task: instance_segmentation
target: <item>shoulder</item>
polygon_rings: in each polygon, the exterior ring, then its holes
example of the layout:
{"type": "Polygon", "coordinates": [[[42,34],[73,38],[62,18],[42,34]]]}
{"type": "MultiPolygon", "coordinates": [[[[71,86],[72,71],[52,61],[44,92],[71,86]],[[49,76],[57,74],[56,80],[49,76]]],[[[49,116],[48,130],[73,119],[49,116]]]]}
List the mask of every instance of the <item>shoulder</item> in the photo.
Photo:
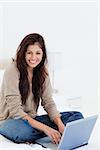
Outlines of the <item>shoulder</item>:
{"type": "Polygon", "coordinates": [[[46,74],[44,84],[45,89],[46,88],[51,87],[51,82],[50,75],[48,71],[49,70],[46,70],[46,74]]]}
{"type": "Polygon", "coordinates": [[[15,77],[19,76],[19,72],[17,66],[16,67],[16,62],[14,61],[13,63],[12,61],[6,69],[4,73],[4,77],[9,77],[7,78],[11,77],[10,78],[14,76],[15,77]]]}
{"type": "Polygon", "coordinates": [[[47,81],[50,80],[49,76],[49,72],[47,66],[45,66],[45,75],[44,73],[45,78],[45,82],[49,82],[47,81]]]}

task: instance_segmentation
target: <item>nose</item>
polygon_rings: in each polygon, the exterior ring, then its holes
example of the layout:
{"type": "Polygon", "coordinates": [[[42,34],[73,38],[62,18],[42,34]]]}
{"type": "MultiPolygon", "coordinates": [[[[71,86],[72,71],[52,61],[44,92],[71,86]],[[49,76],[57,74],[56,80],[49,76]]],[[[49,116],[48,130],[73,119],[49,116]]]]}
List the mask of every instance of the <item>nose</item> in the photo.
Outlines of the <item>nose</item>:
{"type": "Polygon", "coordinates": [[[31,58],[34,59],[36,58],[36,55],[34,54],[32,54],[31,58]]]}

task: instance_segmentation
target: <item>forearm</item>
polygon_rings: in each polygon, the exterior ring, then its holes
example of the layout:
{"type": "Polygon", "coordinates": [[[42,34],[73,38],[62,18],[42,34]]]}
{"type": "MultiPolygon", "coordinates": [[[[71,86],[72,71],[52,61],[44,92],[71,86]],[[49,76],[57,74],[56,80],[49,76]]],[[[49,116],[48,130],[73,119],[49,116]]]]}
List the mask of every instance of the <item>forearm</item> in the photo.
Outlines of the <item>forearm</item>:
{"type": "Polygon", "coordinates": [[[61,118],[59,117],[61,116],[56,115],[58,116],[55,116],[54,120],[53,120],[56,125],[59,126],[62,122],[61,118]]]}
{"type": "Polygon", "coordinates": [[[58,127],[60,133],[63,134],[63,133],[65,126],[62,121],[60,117],[61,116],[55,116],[54,121],[54,122],[58,127]]]}
{"type": "Polygon", "coordinates": [[[52,142],[56,143],[57,144],[58,144],[61,138],[61,136],[60,132],[42,123],[38,121],[37,121],[29,116],[27,115],[22,118],[26,120],[27,120],[32,127],[37,129],[43,132],[48,136],[51,138],[52,142]]]}
{"type": "Polygon", "coordinates": [[[27,115],[22,118],[28,121],[28,122],[32,127],[37,129],[43,132],[45,132],[45,130],[48,130],[48,126],[47,126],[44,124],[32,118],[28,115],[27,115]]]}

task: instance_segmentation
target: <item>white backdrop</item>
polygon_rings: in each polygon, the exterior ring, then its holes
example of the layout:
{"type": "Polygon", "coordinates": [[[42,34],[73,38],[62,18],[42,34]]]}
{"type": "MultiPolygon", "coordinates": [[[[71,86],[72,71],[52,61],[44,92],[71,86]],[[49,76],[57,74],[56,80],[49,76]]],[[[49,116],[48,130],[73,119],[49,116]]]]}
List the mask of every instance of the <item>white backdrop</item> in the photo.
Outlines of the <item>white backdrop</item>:
{"type": "MultiPolygon", "coordinates": [[[[99,88],[98,83],[100,81],[98,77],[98,66],[99,60],[98,54],[99,46],[97,46],[98,36],[97,37],[99,28],[97,22],[98,24],[98,18],[99,12],[97,15],[97,1],[95,0],[81,1],[83,0],[73,1],[67,1],[63,2],[60,1],[56,2],[53,1],[49,2],[34,2],[36,1],[30,2],[10,2],[6,3],[2,2],[0,4],[0,16],[1,20],[0,29],[0,59],[6,59],[10,58],[14,56],[18,45],[24,36],[32,32],[36,32],[41,34],[45,37],[46,45],[50,60],[50,70],[54,88],[57,89],[59,96],[64,95],[64,101],[71,102],[71,107],[74,108],[75,103],[79,103],[78,107],[79,107],[88,114],[92,114],[97,113],[99,109],[97,104],[99,103],[98,92],[97,94],[99,88]]],[[[62,97],[58,100],[59,102],[62,97]]]]}

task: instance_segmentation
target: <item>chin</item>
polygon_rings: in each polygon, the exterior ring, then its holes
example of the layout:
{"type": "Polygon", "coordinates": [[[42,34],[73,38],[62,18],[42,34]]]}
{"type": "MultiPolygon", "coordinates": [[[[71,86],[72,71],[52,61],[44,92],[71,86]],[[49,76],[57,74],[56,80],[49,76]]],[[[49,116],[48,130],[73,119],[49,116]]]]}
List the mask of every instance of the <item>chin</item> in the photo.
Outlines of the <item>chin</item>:
{"type": "Polygon", "coordinates": [[[29,65],[29,67],[33,69],[34,68],[39,64],[35,64],[37,65],[29,65]]]}

